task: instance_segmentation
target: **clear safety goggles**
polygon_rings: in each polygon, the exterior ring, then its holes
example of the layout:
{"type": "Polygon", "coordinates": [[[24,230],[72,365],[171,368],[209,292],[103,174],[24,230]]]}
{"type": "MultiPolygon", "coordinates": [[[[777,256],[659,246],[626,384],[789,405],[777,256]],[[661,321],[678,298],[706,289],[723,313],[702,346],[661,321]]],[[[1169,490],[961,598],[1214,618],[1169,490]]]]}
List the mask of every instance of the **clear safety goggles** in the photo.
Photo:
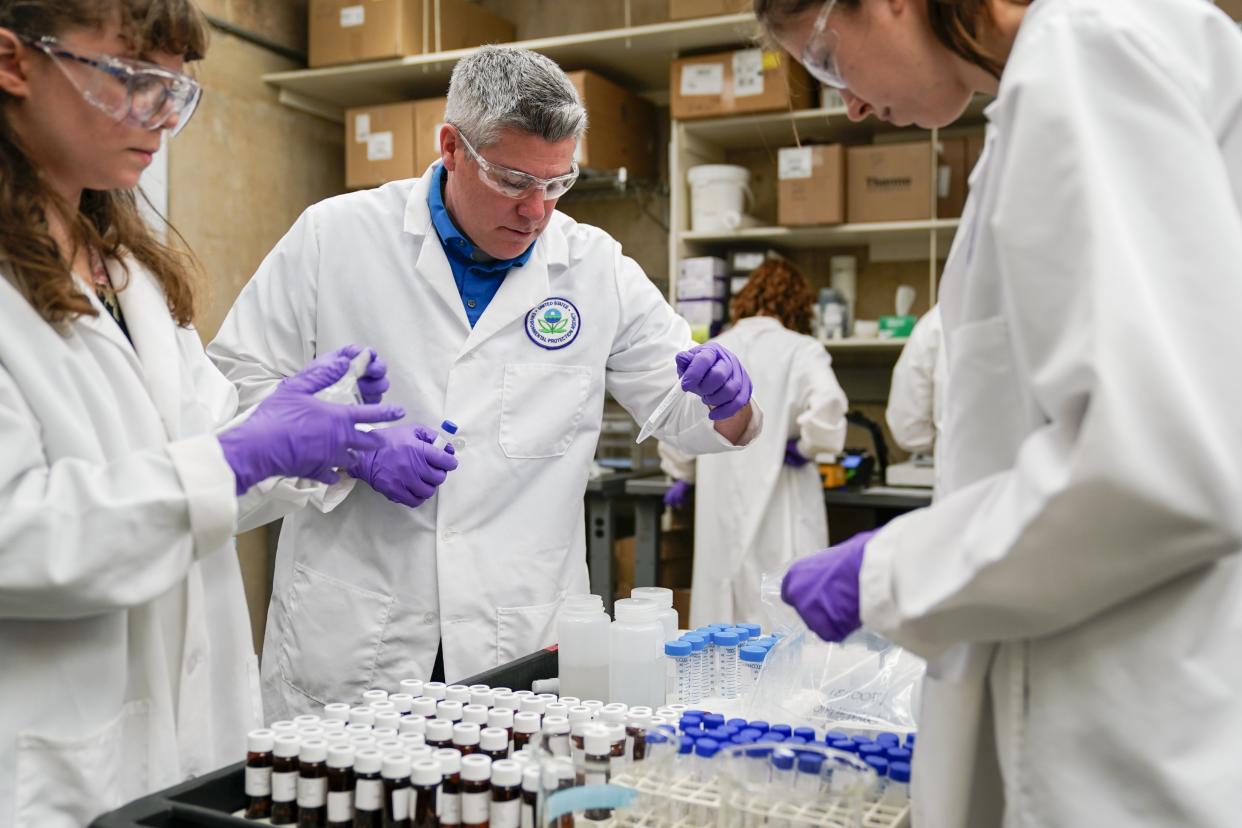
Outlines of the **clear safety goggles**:
{"type": "Polygon", "coordinates": [[[480,155],[465,137],[462,131],[454,126],[458,136],[477,165],[480,179],[493,190],[510,198],[519,199],[527,197],[536,190],[543,190],[545,200],[552,200],[560,198],[573,186],[579,175],[578,164],[572,163],[572,172],[550,179],[543,179],[524,172],[489,162],[480,155]]]}
{"type": "Polygon", "coordinates": [[[152,63],[86,51],[75,51],[65,48],[56,38],[46,36],[37,39],[22,37],[24,42],[48,56],[80,93],[86,101],[119,122],[129,120],[148,130],[159,130],[175,117],[176,121],[168,130],[170,137],[180,132],[189,121],[201,98],[201,86],[187,75],[169,70],[152,63]],[[87,72],[77,69],[86,66],[87,72]]]}
{"type": "Polygon", "coordinates": [[[846,85],[837,67],[836,60],[836,51],[838,44],[838,36],[835,30],[828,27],[829,16],[837,4],[837,0],[825,0],[802,52],[799,61],[816,80],[825,85],[838,89],[845,89],[846,85]]]}

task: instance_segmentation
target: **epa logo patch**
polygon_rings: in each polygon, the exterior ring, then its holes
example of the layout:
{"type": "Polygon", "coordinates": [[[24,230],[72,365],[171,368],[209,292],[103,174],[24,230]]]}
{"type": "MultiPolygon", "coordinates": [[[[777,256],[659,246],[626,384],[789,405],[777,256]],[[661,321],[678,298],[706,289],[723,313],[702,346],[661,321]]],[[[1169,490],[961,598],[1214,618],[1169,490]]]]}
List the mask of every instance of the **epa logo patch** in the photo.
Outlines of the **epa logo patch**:
{"type": "Polygon", "coordinates": [[[526,319],[526,330],[529,338],[536,344],[548,350],[556,350],[566,347],[576,339],[580,330],[580,314],[575,305],[565,298],[552,297],[545,300],[528,312],[526,319]]]}

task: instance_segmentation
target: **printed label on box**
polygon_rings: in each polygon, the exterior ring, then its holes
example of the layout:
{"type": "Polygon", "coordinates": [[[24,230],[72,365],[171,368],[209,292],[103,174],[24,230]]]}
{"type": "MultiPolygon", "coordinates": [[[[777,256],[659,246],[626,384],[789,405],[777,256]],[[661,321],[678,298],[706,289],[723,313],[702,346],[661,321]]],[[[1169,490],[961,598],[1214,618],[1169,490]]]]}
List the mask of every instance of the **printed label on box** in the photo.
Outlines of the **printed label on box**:
{"type": "Polygon", "coordinates": [[[803,147],[801,148],[783,148],[778,151],[778,176],[779,180],[804,179],[811,178],[813,170],[812,147],[803,147]]]}
{"type": "Polygon", "coordinates": [[[733,52],[732,62],[734,85],[734,93],[736,97],[742,97],[762,95],[764,91],[764,55],[760,48],[733,52]]]}
{"type": "Polygon", "coordinates": [[[393,133],[389,131],[371,133],[367,140],[367,161],[387,161],[392,159],[394,155],[394,148],[393,133]]]}
{"type": "Polygon", "coordinates": [[[684,96],[710,96],[721,95],[724,90],[724,65],[720,63],[704,63],[698,64],[683,65],[681,73],[680,94],[684,96]]]}
{"type": "Polygon", "coordinates": [[[355,116],[354,133],[355,131],[355,142],[360,143],[366,143],[370,135],[370,116],[366,112],[355,116]]]}
{"type": "Polygon", "coordinates": [[[342,7],[339,14],[340,27],[347,28],[361,26],[365,24],[365,8],[361,5],[342,7]]]}

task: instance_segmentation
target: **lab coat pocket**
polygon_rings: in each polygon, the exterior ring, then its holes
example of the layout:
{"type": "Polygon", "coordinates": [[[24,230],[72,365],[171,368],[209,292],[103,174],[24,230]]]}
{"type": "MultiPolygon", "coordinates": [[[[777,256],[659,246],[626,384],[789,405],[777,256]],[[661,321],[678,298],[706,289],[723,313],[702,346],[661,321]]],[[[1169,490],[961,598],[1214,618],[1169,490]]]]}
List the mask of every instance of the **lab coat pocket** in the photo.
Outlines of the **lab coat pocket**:
{"type": "Polygon", "coordinates": [[[338,694],[345,699],[360,698],[363,691],[372,687],[379,653],[390,616],[392,598],[343,581],[297,562],[281,609],[283,624],[278,668],[283,682],[303,696],[320,704],[338,700],[338,694]]]}
{"type": "Polygon", "coordinates": [[[518,607],[498,607],[496,612],[497,624],[497,664],[507,663],[536,651],[555,642],[555,624],[558,611],[567,592],[558,590],[556,600],[543,604],[518,607]]]}
{"type": "Polygon", "coordinates": [[[499,432],[499,442],[507,458],[514,459],[535,459],[563,456],[570,446],[584,416],[591,385],[591,370],[584,366],[527,363],[506,365],[503,380],[499,432]]]}
{"type": "Polygon", "coordinates": [[[18,828],[50,826],[87,825],[101,812],[111,810],[148,793],[150,741],[148,737],[150,700],[136,700],[127,703],[115,717],[96,732],[78,739],[67,740],[44,737],[28,731],[19,733],[16,742],[15,824],[18,828]]]}

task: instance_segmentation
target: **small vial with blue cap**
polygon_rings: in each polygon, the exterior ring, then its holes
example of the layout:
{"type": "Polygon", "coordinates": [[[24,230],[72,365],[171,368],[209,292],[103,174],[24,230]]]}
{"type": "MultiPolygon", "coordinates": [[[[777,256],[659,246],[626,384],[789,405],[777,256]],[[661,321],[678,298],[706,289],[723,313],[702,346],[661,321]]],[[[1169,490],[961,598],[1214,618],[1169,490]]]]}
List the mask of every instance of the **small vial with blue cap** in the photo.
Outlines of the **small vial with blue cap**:
{"type": "Polygon", "coordinates": [[[758,682],[768,650],[761,646],[747,645],[739,648],[738,652],[739,668],[738,682],[740,695],[744,695],[753,691],[758,682]]]}
{"type": "Polygon", "coordinates": [[[773,748],[771,759],[772,770],[771,781],[773,787],[786,790],[792,790],[795,776],[794,769],[797,755],[793,750],[781,747],[773,748]]]}
{"type": "Polygon", "coordinates": [[[874,789],[868,794],[868,798],[878,800],[882,799],[888,785],[889,764],[887,760],[879,756],[872,755],[865,758],[866,762],[876,774],[877,778],[874,789]]]}
{"type": "Polygon", "coordinates": [[[433,442],[433,446],[439,449],[444,450],[446,446],[458,431],[458,426],[452,421],[445,419],[441,424],[440,429],[433,442]]]}
{"type": "Polygon", "coordinates": [[[694,681],[692,660],[693,654],[693,647],[689,642],[678,640],[665,642],[664,649],[669,665],[669,676],[668,687],[671,695],[681,703],[692,703],[698,701],[694,696],[694,681]]]}
{"type": "Polygon", "coordinates": [[[816,753],[807,752],[799,755],[797,762],[797,773],[794,780],[795,790],[808,795],[813,796],[819,793],[821,788],[821,772],[823,768],[824,757],[816,753]]]}
{"type": "Polygon", "coordinates": [[[716,665],[717,687],[720,696],[725,699],[734,699],[738,697],[738,635],[730,630],[714,632],[712,639],[716,649],[716,665]]]}
{"type": "Polygon", "coordinates": [[[905,808],[909,802],[909,786],[911,775],[911,767],[909,763],[903,762],[891,762],[888,769],[888,783],[880,800],[880,804],[899,809],[905,808]]]}

